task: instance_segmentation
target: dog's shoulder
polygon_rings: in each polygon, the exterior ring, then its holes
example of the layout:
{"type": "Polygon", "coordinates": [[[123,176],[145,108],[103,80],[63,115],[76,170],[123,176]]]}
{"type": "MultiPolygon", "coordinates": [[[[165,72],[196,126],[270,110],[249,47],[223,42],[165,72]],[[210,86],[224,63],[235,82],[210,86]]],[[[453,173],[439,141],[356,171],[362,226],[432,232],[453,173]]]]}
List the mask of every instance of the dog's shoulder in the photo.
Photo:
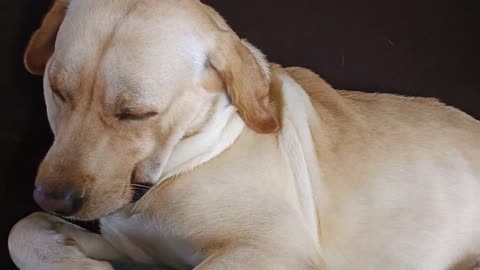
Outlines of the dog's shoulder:
{"type": "Polygon", "coordinates": [[[456,108],[447,105],[436,98],[424,97],[415,97],[384,93],[372,93],[357,91],[335,89],[318,75],[309,69],[300,67],[288,67],[284,69],[305,91],[309,96],[313,105],[316,109],[320,108],[334,114],[335,116],[348,115],[355,118],[359,117],[363,118],[388,119],[397,120],[401,122],[410,119],[414,121],[418,120],[429,121],[458,123],[463,122],[468,125],[472,125],[473,118],[462,111],[456,108]]]}
{"type": "Polygon", "coordinates": [[[334,90],[329,84],[318,75],[311,70],[306,68],[300,67],[286,67],[284,69],[290,77],[292,77],[306,92],[312,100],[313,102],[317,102],[325,99],[325,94],[330,93],[331,95],[334,90]]]}
{"type": "Polygon", "coordinates": [[[356,118],[354,111],[351,110],[351,106],[345,102],[344,98],[328,83],[317,74],[309,69],[301,67],[287,67],[283,69],[287,74],[301,86],[309,97],[310,101],[317,112],[324,117],[332,117],[345,120],[348,119],[352,120],[356,118]]]}
{"type": "Polygon", "coordinates": [[[326,106],[325,101],[327,97],[331,99],[332,97],[338,100],[344,100],[349,104],[353,104],[357,103],[362,104],[373,104],[377,103],[392,104],[390,105],[397,104],[401,106],[421,105],[437,107],[445,107],[446,105],[436,98],[422,97],[414,97],[398,95],[386,93],[374,93],[346,90],[336,90],[331,85],[310,69],[299,67],[288,67],[284,69],[295,81],[303,87],[312,100],[312,102],[317,102],[321,101],[326,106]]]}

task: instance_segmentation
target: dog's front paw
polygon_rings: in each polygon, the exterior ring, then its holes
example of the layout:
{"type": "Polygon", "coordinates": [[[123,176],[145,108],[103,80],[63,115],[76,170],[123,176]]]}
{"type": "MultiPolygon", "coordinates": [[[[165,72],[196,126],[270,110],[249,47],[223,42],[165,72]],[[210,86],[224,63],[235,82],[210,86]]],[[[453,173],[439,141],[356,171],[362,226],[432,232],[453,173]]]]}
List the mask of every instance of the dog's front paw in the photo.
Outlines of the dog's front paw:
{"type": "Polygon", "coordinates": [[[25,270],[33,269],[37,270],[76,269],[109,270],[113,269],[110,264],[89,258],[84,254],[80,248],[79,242],[75,235],[71,235],[75,232],[84,232],[82,228],[77,228],[65,221],[54,216],[44,213],[34,213],[18,222],[11,230],[8,243],[11,258],[20,269],[25,270]]]}

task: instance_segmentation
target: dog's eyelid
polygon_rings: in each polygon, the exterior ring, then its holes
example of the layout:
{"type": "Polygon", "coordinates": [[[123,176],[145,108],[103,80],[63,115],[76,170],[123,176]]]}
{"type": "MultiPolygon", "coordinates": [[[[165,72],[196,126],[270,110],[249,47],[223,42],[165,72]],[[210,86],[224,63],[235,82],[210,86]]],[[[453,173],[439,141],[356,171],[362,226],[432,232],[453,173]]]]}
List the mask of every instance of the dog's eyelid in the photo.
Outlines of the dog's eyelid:
{"type": "Polygon", "coordinates": [[[157,115],[158,113],[154,111],[146,112],[136,112],[130,108],[125,108],[121,110],[120,111],[120,112],[115,115],[119,120],[145,120],[149,118],[151,118],[157,115]]]}

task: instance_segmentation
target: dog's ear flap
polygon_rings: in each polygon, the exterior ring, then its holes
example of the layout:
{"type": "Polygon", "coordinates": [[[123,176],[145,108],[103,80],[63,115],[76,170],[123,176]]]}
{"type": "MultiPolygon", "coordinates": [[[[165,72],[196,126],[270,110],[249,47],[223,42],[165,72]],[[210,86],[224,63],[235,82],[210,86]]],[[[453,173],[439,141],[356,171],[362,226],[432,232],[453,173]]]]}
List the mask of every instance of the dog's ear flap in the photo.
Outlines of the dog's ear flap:
{"type": "Polygon", "coordinates": [[[234,33],[224,32],[225,39],[219,42],[219,46],[209,56],[210,63],[217,71],[224,82],[227,91],[234,105],[238,110],[240,115],[248,127],[260,133],[274,133],[278,131],[280,127],[276,111],[271,101],[270,94],[270,83],[269,66],[261,52],[245,41],[240,40],[234,33]]]}
{"type": "Polygon", "coordinates": [[[38,75],[42,75],[44,72],[46,64],[53,53],[57,34],[61,24],[63,22],[69,2],[68,0],[56,0],[50,10],[45,17],[40,27],[32,36],[26,50],[24,57],[24,63],[27,69],[31,74],[38,75]]]}

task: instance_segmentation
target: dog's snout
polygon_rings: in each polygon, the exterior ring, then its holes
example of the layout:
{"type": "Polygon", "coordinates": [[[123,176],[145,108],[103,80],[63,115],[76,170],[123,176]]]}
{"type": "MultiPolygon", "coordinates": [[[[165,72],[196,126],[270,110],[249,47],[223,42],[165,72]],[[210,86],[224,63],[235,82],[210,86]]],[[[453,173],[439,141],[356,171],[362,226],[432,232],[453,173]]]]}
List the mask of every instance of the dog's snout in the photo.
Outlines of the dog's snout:
{"type": "Polygon", "coordinates": [[[44,185],[36,185],[34,190],[33,197],[36,202],[43,210],[51,212],[64,216],[70,216],[78,212],[82,206],[83,200],[80,192],[73,188],[69,187],[65,187],[63,188],[59,186],[53,187],[48,186],[44,185]]]}

